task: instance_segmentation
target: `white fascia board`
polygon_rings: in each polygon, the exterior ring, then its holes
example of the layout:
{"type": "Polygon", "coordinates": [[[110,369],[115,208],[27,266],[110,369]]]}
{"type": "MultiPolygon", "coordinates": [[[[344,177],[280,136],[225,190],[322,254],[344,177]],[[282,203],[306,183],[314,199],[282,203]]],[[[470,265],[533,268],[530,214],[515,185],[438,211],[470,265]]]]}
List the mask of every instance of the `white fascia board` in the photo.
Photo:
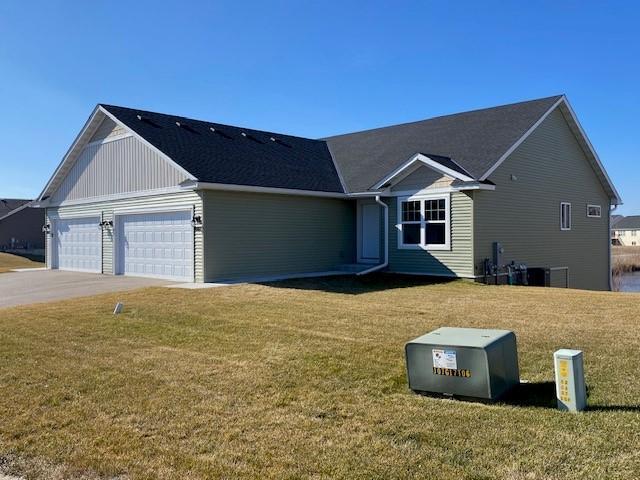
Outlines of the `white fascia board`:
{"type": "MultiPolygon", "coordinates": [[[[272,187],[264,187],[244,185],[201,182],[197,182],[191,187],[187,187],[195,190],[212,190],[231,191],[253,193],[267,193],[291,195],[308,196],[332,198],[349,198],[351,194],[347,194],[336,192],[331,192],[315,191],[291,189],[272,187]]],[[[368,195],[375,195],[374,192],[368,195]]]]}
{"type": "Polygon", "coordinates": [[[196,177],[182,167],[174,161],[166,154],[154,146],[141,136],[122,122],[116,117],[103,107],[99,105],[98,108],[102,112],[117,124],[133,134],[136,138],[160,156],[166,161],[173,167],[185,175],[188,179],[193,180],[197,180],[196,177]]]}
{"type": "Polygon", "coordinates": [[[457,171],[451,169],[437,162],[429,157],[422,154],[418,154],[418,158],[421,162],[435,170],[440,172],[446,175],[462,181],[469,182],[476,180],[457,171]]]}
{"type": "Polygon", "coordinates": [[[416,153],[405,162],[384,178],[374,185],[373,189],[378,189],[395,179],[408,170],[413,168],[417,165],[421,164],[425,165],[438,172],[449,177],[468,182],[476,180],[457,171],[451,169],[445,166],[425,155],[420,153],[416,153]]]}
{"type": "Polygon", "coordinates": [[[385,196],[389,194],[390,193],[386,190],[379,190],[381,191],[360,192],[356,192],[347,194],[347,196],[352,197],[366,197],[385,196]]]}
{"type": "Polygon", "coordinates": [[[298,196],[305,196],[346,199],[365,198],[373,198],[377,196],[390,197],[420,193],[428,194],[437,193],[446,193],[470,190],[495,190],[495,186],[476,182],[469,182],[465,184],[435,189],[416,190],[400,192],[381,191],[361,192],[357,192],[346,194],[335,192],[312,191],[271,187],[262,187],[232,184],[209,183],[203,182],[185,182],[180,186],[181,191],[190,190],[209,190],[230,191],[252,193],[265,193],[298,196]]]}
{"type": "Polygon", "coordinates": [[[578,120],[574,112],[565,95],[562,95],[561,98],[550,107],[527,132],[503,154],[497,162],[480,177],[481,182],[486,180],[506,159],[514,150],[520,146],[551,113],[560,105],[564,105],[569,113],[578,131],[588,148],[590,153],[605,179],[614,196],[611,204],[618,205],[622,204],[621,198],[613,184],[596,152],[578,120]]]}
{"type": "Polygon", "coordinates": [[[567,98],[563,95],[562,99],[578,130],[599,168],[614,196],[612,205],[622,205],[622,201],[620,196],[609,176],[597,153],[594,148],[577,118],[577,117],[567,98]]]}
{"type": "Polygon", "coordinates": [[[54,180],[58,177],[63,167],[69,159],[71,153],[75,151],[81,139],[92,124],[96,116],[100,111],[99,106],[96,106],[80,131],[63,157],[63,158],[52,175],[42,191],[39,195],[36,200],[40,202],[47,193],[54,180]]]}
{"type": "Polygon", "coordinates": [[[252,193],[268,193],[288,195],[350,199],[357,198],[381,196],[388,196],[390,192],[384,191],[377,191],[357,192],[349,193],[314,191],[273,187],[263,187],[247,185],[214,183],[209,182],[185,181],[180,184],[180,188],[187,190],[210,190],[233,191],[252,193]]]}
{"type": "Polygon", "coordinates": [[[486,180],[508,157],[512,152],[522,144],[549,115],[553,112],[555,108],[563,102],[564,96],[557,101],[534,123],[492,166],[480,177],[480,181],[486,180]]]}
{"type": "Polygon", "coordinates": [[[388,194],[387,196],[396,197],[418,195],[438,194],[474,190],[484,190],[493,191],[496,187],[493,185],[484,184],[476,182],[469,182],[461,185],[433,188],[429,188],[417,190],[395,191],[388,194]]]}

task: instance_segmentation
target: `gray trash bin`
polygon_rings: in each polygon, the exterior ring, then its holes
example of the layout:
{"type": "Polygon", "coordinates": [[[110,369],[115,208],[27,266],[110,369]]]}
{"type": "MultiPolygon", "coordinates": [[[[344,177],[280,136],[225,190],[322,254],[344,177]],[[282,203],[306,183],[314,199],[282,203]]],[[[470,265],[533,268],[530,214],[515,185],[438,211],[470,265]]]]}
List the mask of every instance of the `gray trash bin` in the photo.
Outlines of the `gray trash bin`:
{"type": "Polygon", "coordinates": [[[514,332],[504,330],[443,327],[408,342],[405,347],[406,361],[409,386],[412,391],[445,394],[464,397],[495,400],[519,383],[519,373],[516,340],[514,332]]]}

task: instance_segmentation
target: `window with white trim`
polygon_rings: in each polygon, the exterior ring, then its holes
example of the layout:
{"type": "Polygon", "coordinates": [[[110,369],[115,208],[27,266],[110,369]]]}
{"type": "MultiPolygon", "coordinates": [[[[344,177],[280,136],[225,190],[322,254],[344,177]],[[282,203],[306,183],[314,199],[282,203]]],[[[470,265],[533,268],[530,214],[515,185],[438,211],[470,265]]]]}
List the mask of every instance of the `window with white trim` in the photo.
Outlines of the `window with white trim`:
{"type": "Polygon", "coordinates": [[[561,202],[560,207],[560,229],[564,231],[571,230],[571,203],[565,202],[561,202]]]}
{"type": "Polygon", "coordinates": [[[431,195],[416,197],[398,197],[398,247],[407,249],[418,248],[433,250],[448,250],[450,246],[450,232],[449,195],[431,195]]]}
{"type": "Polygon", "coordinates": [[[588,206],[587,204],[587,217],[594,218],[601,218],[601,206],[599,205],[593,205],[589,204],[588,206]]]}

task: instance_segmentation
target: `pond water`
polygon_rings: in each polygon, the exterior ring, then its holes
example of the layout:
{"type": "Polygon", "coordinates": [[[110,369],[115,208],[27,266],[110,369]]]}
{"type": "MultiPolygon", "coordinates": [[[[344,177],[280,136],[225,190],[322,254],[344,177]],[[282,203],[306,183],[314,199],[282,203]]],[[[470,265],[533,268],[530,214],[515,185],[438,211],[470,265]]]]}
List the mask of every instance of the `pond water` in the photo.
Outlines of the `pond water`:
{"type": "Polygon", "coordinates": [[[622,276],[621,281],[620,291],[625,292],[640,292],[640,271],[635,271],[637,272],[632,272],[626,273],[622,276]]]}

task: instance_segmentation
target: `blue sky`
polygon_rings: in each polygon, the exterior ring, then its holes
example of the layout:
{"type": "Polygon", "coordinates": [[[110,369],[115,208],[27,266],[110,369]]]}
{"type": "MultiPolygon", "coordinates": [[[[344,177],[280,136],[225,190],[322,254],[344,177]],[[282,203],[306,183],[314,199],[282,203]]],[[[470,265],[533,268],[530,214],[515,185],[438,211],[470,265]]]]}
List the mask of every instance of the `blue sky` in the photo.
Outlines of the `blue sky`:
{"type": "Polygon", "coordinates": [[[39,193],[97,102],[124,105],[302,136],[318,137],[561,93],[566,93],[625,202],[618,213],[640,215],[640,36],[640,7],[634,2],[537,1],[533,2],[348,2],[249,2],[181,2],[135,1],[119,7],[112,1],[5,1],[0,4],[0,132],[1,156],[0,197],[33,197],[39,193]]]}

